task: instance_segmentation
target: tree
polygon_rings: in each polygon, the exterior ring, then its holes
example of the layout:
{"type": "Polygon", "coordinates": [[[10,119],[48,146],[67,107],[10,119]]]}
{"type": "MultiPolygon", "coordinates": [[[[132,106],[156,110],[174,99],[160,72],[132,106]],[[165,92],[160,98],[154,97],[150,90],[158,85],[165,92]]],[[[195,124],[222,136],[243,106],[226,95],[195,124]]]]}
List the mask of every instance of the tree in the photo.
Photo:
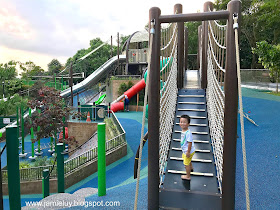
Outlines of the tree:
{"type": "Polygon", "coordinates": [[[269,69],[270,71],[270,75],[274,78],[276,79],[276,85],[277,83],[276,90],[277,94],[278,92],[278,86],[280,71],[280,44],[276,45],[273,45],[266,42],[267,41],[257,42],[257,46],[254,50],[253,48],[253,52],[259,56],[259,61],[264,67],[269,69]]]}
{"type": "Polygon", "coordinates": [[[5,64],[0,64],[0,81],[11,80],[16,78],[16,63],[15,61],[11,61],[5,64]]]}
{"type": "Polygon", "coordinates": [[[26,90],[26,85],[25,87],[22,81],[23,80],[17,79],[12,79],[14,80],[9,80],[7,81],[6,79],[5,84],[5,95],[8,94],[8,96],[11,96],[22,91],[26,90]]]}
{"type": "MultiPolygon", "coordinates": [[[[52,136],[57,138],[57,133],[61,132],[64,125],[63,122],[63,118],[67,119],[70,114],[71,110],[69,107],[64,106],[64,103],[61,97],[59,92],[53,88],[48,87],[44,87],[38,91],[37,98],[33,99],[28,102],[28,106],[32,109],[41,110],[40,113],[36,111],[32,115],[31,120],[29,117],[26,121],[26,126],[29,130],[32,126],[36,134],[36,139],[32,139],[32,142],[35,142],[42,138],[47,138],[52,136]],[[40,130],[38,132],[37,127],[40,126],[40,130]]],[[[69,147],[73,146],[75,143],[77,147],[77,142],[74,137],[67,137],[69,138],[64,140],[69,144],[69,147]]]]}
{"type": "Polygon", "coordinates": [[[49,75],[53,75],[59,73],[60,71],[63,67],[61,63],[56,59],[53,59],[48,65],[48,73],[49,75]]]}
{"type": "MultiPolygon", "coordinates": [[[[87,49],[82,49],[77,52],[73,57],[68,59],[66,65],[66,66],[70,66],[71,60],[73,63],[73,71],[74,73],[81,72],[85,72],[86,76],[92,73],[103,64],[108,60],[110,59],[111,55],[111,46],[108,44],[106,44],[83,60],[77,60],[79,59],[98,47],[103,44],[102,40],[100,38],[96,38],[90,41],[90,47],[87,49]]],[[[113,45],[113,56],[117,54],[117,47],[113,45]]]]}
{"type": "MultiPolygon", "coordinates": [[[[252,48],[256,48],[256,43],[265,40],[269,43],[276,44],[280,44],[280,21],[279,17],[280,9],[280,0],[243,0],[242,2],[241,15],[242,13],[241,22],[240,50],[241,62],[241,68],[254,68],[257,66],[257,62],[256,55],[251,52],[252,48]]],[[[218,10],[227,10],[227,5],[230,0],[215,0],[215,8],[218,10]]]]}
{"type": "Polygon", "coordinates": [[[18,106],[19,108],[21,104],[22,106],[23,104],[24,110],[27,106],[28,99],[22,97],[17,94],[15,94],[13,98],[10,98],[6,101],[1,100],[0,103],[0,114],[1,116],[5,116],[16,115],[16,112],[18,106]]]}
{"type": "Polygon", "coordinates": [[[29,61],[25,63],[20,63],[20,68],[21,68],[23,72],[21,73],[22,79],[28,80],[26,79],[32,79],[33,76],[37,76],[42,75],[44,74],[44,70],[39,66],[37,66],[34,62],[30,61],[29,61]]]}
{"type": "Polygon", "coordinates": [[[124,36],[126,35],[122,35],[119,37],[120,41],[120,46],[119,44],[120,48],[121,49],[122,49],[126,41],[129,39],[130,35],[124,36]]]}
{"type": "MultiPolygon", "coordinates": [[[[187,26],[188,32],[188,54],[197,54],[198,44],[198,28],[201,24],[200,20],[199,22],[189,22],[185,23],[186,28],[187,26]]],[[[188,69],[194,69],[198,68],[196,66],[197,60],[195,56],[189,56],[188,59],[188,69]]]]}

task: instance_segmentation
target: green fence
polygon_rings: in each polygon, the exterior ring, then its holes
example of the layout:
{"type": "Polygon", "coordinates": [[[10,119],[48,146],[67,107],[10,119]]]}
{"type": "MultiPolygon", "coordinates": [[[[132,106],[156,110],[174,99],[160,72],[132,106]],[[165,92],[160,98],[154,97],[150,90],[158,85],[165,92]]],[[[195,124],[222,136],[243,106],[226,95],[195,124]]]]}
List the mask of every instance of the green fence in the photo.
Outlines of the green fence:
{"type": "MultiPolygon", "coordinates": [[[[57,83],[53,82],[47,82],[46,81],[45,86],[52,87],[56,89],[61,90],[62,88],[62,83],[59,81],[55,82],[57,83]]],[[[23,84],[26,85],[31,86],[33,85],[38,81],[40,80],[23,80],[23,84]]],[[[67,89],[70,86],[65,81],[63,85],[63,90],[67,89]]],[[[43,80],[42,83],[44,83],[43,80]]]]}
{"type": "MultiPolygon", "coordinates": [[[[97,159],[97,145],[96,147],[77,156],[73,158],[69,159],[64,162],[64,173],[65,175],[75,171],[79,169],[80,167],[89,162],[97,159]]],[[[117,136],[111,139],[106,142],[106,154],[112,151],[116,148],[118,147],[126,144],[126,136],[125,138],[126,133],[117,118],[113,112],[112,114],[112,118],[115,123],[120,134],[117,136]]],[[[20,169],[20,181],[24,181],[41,180],[42,178],[43,170],[48,169],[51,171],[52,165],[47,165],[49,166],[44,166],[20,169]]],[[[7,170],[2,170],[3,183],[7,183],[7,170]]],[[[56,171],[56,165],[55,165],[50,176],[50,178],[56,178],[57,176],[56,171]]]]}

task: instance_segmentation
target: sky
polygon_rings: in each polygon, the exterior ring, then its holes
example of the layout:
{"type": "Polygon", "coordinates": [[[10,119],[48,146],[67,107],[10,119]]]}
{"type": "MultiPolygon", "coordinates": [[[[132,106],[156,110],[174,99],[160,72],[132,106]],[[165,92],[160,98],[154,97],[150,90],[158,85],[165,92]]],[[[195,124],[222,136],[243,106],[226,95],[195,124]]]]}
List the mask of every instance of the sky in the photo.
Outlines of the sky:
{"type": "Polygon", "coordinates": [[[154,6],[160,8],[163,15],[173,14],[174,5],[178,3],[183,4],[183,13],[192,13],[203,10],[203,5],[206,0],[186,0],[182,1],[166,0],[138,0],[140,1],[128,0],[39,0],[0,0],[0,63],[6,63],[11,60],[25,62],[32,61],[47,71],[47,65],[54,58],[65,64],[67,59],[75,54],[78,50],[89,47],[89,41],[98,37],[105,41],[109,40],[111,35],[116,38],[118,32],[122,35],[129,35],[138,30],[143,30],[149,19],[149,9],[154,6]]]}

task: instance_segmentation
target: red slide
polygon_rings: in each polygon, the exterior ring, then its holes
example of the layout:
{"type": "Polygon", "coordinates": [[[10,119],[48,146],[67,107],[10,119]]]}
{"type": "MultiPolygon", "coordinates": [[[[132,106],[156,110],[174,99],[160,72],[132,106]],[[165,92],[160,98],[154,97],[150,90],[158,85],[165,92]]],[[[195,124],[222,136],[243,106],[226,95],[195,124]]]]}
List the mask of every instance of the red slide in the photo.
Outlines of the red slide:
{"type": "MultiPolygon", "coordinates": [[[[68,127],[65,127],[65,139],[69,138],[68,137],[68,127]]],[[[59,136],[59,140],[63,139],[63,132],[64,131],[60,132],[59,136]]]]}
{"type": "MultiPolygon", "coordinates": [[[[144,88],[145,88],[146,84],[145,85],[145,80],[143,79],[141,80],[128,90],[123,94],[128,96],[128,99],[130,99],[136,94],[144,88]]],[[[114,112],[121,111],[119,110],[124,110],[124,102],[117,102],[111,105],[111,110],[114,112]]]]}

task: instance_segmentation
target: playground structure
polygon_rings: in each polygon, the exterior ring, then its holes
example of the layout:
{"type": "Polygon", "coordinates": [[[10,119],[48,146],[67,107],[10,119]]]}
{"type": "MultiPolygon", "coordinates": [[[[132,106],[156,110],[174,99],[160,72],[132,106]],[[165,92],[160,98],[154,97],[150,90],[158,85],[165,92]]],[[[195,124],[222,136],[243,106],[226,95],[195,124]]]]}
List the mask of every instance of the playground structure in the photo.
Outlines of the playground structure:
{"type": "MultiPolygon", "coordinates": [[[[149,113],[148,117],[149,125],[148,129],[149,137],[148,141],[149,163],[148,180],[149,184],[148,199],[148,208],[155,209],[162,207],[181,208],[186,200],[196,200],[188,203],[194,208],[210,205],[216,209],[233,209],[235,193],[235,168],[237,121],[237,82],[236,59],[234,42],[233,15],[240,16],[240,1],[233,0],[228,5],[228,11],[213,11],[213,4],[206,1],[203,13],[191,14],[182,14],[182,8],[180,4],[175,5],[175,15],[160,15],[160,8],[151,8],[150,13],[150,29],[155,31],[150,34],[152,41],[150,71],[148,87],[149,95],[149,113]],[[210,176],[216,180],[215,194],[208,193],[192,192],[192,185],[186,182],[183,190],[168,189],[168,182],[175,181],[174,177],[184,173],[178,170],[170,176],[169,164],[174,160],[169,150],[170,144],[172,150],[179,150],[171,145],[176,142],[178,115],[188,113],[192,119],[204,119],[204,122],[198,121],[191,126],[206,127],[208,130],[208,119],[209,123],[210,134],[198,129],[194,134],[201,136],[205,135],[208,139],[208,143],[212,141],[215,165],[214,173],[193,172],[193,176],[206,176],[210,176]],[[199,29],[199,52],[198,56],[200,83],[197,91],[189,91],[184,88],[184,80],[188,80],[184,75],[184,70],[186,65],[187,49],[185,42],[183,23],[190,21],[203,21],[203,25],[199,29]],[[207,106],[180,107],[178,104],[205,105],[207,97],[207,106]],[[228,20],[228,27],[220,25],[217,20],[228,20]],[[161,31],[161,23],[172,23],[168,28],[161,31]],[[160,63],[165,64],[160,60],[168,57],[172,58],[161,68],[160,63]],[[203,99],[199,101],[181,100],[182,98],[203,99]],[[203,114],[199,114],[204,108],[204,113],[208,112],[209,118],[203,114]],[[163,43],[159,40],[169,40],[163,43]],[[166,34],[171,36],[162,38],[166,34]],[[168,30],[172,33],[163,33],[168,30]],[[218,135],[213,131],[218,131],[218,135]],[[184,47],[186,51],[184,56],[184,47]]],[[[77,94],[98,81],[106,72],[104,64],[102,73],[97,73],[86,81],[73,87],[73,92],[77,94]]],[[[141,80],[134,88],[123,94],[131,97],[147,84],[141,80]]],[[[117,103],[110,109],[117,111],[123,109],[122,105],[117,103]]],[[[61,93],[63,97],[69,96],[70,89],[61,93]]],[[[205,143],[206,139],[197,141],[196,143],[205,143]]],[[[200,149],[201,154],[207,149],[200,149]]],[[[110,66],[113,61],[106,63],[110,66]]]]}
{"type": "MultiPolygon", "coordinates": [[[[209,2],[204,3],[204,12],[195,14],[182,14],[182,5],[178,4],[174,7],[175,15],[161,15],[159,8],[150,8],[150,24],[152,44],[151,50],[150,77],[151,82],[148,87],[149,94],[148,134],[149,132],[148,144],[149,162],[148,181],[149,185],[148,196],[148,208],[157,210],[158,206],[172,208],[184,208],[185,202],[187,202],[189,208],[207,208],[210,202],[214,209],[234,209],[235,185],[235,170],[237,121],[237,76],[234,33],[233,22],[234,15],[240,18],[240,9],[241,5],[240,1],[231,1],[228,5],[228,11],[213,11],[213,4],[209,2]],[[182,172],[175,170],[175,174],[171,175],[171,170],[168,170],[169,166],[173,161],[171,160],[173,151],[169,151],[170,143],[174,141],[175,133],[172,137],[173,141],[167,137],[170,133],[175,132],[170,124],[176,125],[180,114],[189,114],[192,119],[197,118],[205,118],[200,112],[199,108],[181,108],[177,103],[177,110],[179,115],[173,115],[176,104],[171,103],[177,99],[177,89],[179,94],[178,102],[180,97],[187,98],[193,97],[194,98],[205,97],[204,90],[206,90],[207,96],[207,107],[209,115],[215,118],[209,118],[210,130],[210,135],[206,133],[207,137],[211,136],[216,166],[219,187],[212,194],[208,191],[207,195],[198,191],[185,191],[183,186],[180,190],[173,191],[179,187],[174,186],[170,188],[168,184],[174,182],[182,172]],[[197,90],[201,94],[192,94],[184,96],[183,92],[188,91],[183,87],[184,75],[184,62],[187,55],[187,50],[184,58],[184,45],[185,36],[183,23],[188,21],[203,21],[202,28],[199,29],[199,73],[201,80],[201,90],[197,90]],[[168,78],[163,81],[167,84],[164,91],[160,91],[160,60],[163,55],[173,57],[178,62],[173,62],[171,68],[167,70],[168,78]],[[161,23],[173,23],[173,36],[168,39],[160,36],[165,36],[161,27],[161,23]],[[226,19],[228,24],[227,31],[216,20],[226,19]],[[166,54],[166,49],[173,49],[173,47],[178,49],[174,55],[166,54]],[[215,35],[218,30],[212,30],[215,24],[217,29],[221,30],[219,36],[215,35]],[[220,138],[215,137],[213,131],[219,131],[218,135],[220,138]],[[210,127],[214,125],[218,126],[218,128],[210,127]],[[169,40],[163,43],[160,40],[169,40]],[[218,116],[225,116],[221,118],[218,116]]],[[[197,131],[199,136],[205,135],[202,131],[197,131]]],[[[186,101],[184,103],[198,104],[196,102],[186,101]]],[[[192,189],[188,185],[187,190],[192,189]]],[[[209,175],[202,173],[201,176],[209,175]]]]}

